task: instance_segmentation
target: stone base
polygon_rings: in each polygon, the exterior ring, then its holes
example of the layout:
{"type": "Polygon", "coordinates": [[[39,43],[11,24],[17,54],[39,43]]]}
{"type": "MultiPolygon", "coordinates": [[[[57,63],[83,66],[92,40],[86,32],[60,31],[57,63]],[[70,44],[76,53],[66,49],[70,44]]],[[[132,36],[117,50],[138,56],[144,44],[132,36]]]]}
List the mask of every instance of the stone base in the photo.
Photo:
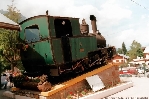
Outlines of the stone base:
{"type": "MultiPolygon", "coordinates": [[[[71,94],[76,94],[84,90],[85,89],[91,89],[87,81],[86,82],[86,77],[89,77],[94,75],[98,75],[104,84],[106,89],[119,83],[120,82],[119,73],[118,65],[116,64],[109,64],[105,66],[104,66],[92,71],[75,78],[71,80],[65,82],[59,85],[54,86],[50,91],[46,92],[42,92],[36,93],[38,92],[33,92],[25,90],[23,92],[23,94],[17,94],[15,95],[15,99],[65,99],[71,94]],[[30,98],[30,96],[26,96],[24,93],[28,92],[33,93],[31,96],[30,98]]],[[[13,90],[17,90],[15,87],[13,90]]]]}
{"type": "Polygon", "coordinates": [[[53,88],[53,90],[46,92],[41,92],[41,95],[39,99],[66,99],[67,97],[68,96],[73,93],[73,94],[77,94],[75,93],[80,92],[84,90],[85,89],[90,89],[90,87],[85,78],[88,77],[92,76],[93,75],[98,75],[103,82],[106,88],[110,88],[110,87],[115,85],[119,83],[120,82],[119,73],[118,65],[110,64],[109,63],[108,65],[101,67],[86,74],[80,76],[76,78],[62,84],[58,85],[53,88]]]}

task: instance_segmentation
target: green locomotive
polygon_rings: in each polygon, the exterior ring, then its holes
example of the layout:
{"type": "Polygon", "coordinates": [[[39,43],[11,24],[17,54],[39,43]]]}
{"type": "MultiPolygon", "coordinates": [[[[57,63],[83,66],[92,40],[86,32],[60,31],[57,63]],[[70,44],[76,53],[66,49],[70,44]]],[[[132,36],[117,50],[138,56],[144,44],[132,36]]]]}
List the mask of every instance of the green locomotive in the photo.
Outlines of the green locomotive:
{"type": "Polygon", "coordinates": [[[18,43],[17,47],[20,48],[21,59],[24,67],[27,73],[27,75],[32,76],[38,76],[44,74],[46,74],[52,76],[58,76],[72,72],[77,73],[88,70],[90,68],[96,66],[94,65],[103,66],[108,63],[108,62],[112,57],[114,53],[114,47],[106,47],[106,41],[104,37],[97,31],[96,22],[96,18],[94,15],[90,15],[91,24],[92,24],[93,33],[89,33],[89,28],[85,21],[83,20],[81,25],[80,26],[79,19],[80,18],[64,17],[45,15],[38,15],[40,16],[35,16],[27,19],[23,21],[20,23],[21,29],[19,34],[20,40],[24,45],[19,45],[18,43]]]}

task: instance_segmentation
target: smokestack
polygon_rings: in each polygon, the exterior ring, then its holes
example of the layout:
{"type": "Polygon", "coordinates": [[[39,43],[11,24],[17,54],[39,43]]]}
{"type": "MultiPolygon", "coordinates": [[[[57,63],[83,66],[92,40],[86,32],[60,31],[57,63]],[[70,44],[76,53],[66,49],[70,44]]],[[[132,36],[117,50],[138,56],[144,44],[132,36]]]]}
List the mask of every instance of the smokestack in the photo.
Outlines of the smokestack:
{"type": "Polygon", "coordinates": [[[90,15],[90,18],[92,27],[93,33],[96,33],[97,29],[96,21],[96,17],[94,15],[90,15]]]}
{"type": "Polygon", "coordinates": [[[46,12],[46,15],[48,15],[48,9],[46,12]]]}

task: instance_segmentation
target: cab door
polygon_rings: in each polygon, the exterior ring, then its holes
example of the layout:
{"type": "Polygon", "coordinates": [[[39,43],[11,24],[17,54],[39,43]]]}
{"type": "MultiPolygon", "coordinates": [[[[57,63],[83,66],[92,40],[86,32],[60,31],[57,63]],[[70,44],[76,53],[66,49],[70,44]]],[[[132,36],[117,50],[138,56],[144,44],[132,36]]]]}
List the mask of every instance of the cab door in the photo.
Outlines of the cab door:
{"type": "Polygon", "coordinates": [[[63,52],[64,62],[68,62],[72,61],[72,58],[70,46],[69,37],[65,36],[64,36],[62,37],[61,38],[62,48],[63,52]]]}

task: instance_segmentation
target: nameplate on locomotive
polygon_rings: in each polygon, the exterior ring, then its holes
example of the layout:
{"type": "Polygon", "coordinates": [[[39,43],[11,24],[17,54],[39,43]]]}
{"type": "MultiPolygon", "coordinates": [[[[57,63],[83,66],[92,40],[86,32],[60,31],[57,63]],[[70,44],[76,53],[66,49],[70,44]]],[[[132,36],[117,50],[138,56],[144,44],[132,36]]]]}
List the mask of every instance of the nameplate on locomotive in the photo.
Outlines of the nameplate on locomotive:
{"type": "Polygon", "coordinates": [[[82,48],[81,47],[80,52],[84,52],[84,49],[82,48]]]}

